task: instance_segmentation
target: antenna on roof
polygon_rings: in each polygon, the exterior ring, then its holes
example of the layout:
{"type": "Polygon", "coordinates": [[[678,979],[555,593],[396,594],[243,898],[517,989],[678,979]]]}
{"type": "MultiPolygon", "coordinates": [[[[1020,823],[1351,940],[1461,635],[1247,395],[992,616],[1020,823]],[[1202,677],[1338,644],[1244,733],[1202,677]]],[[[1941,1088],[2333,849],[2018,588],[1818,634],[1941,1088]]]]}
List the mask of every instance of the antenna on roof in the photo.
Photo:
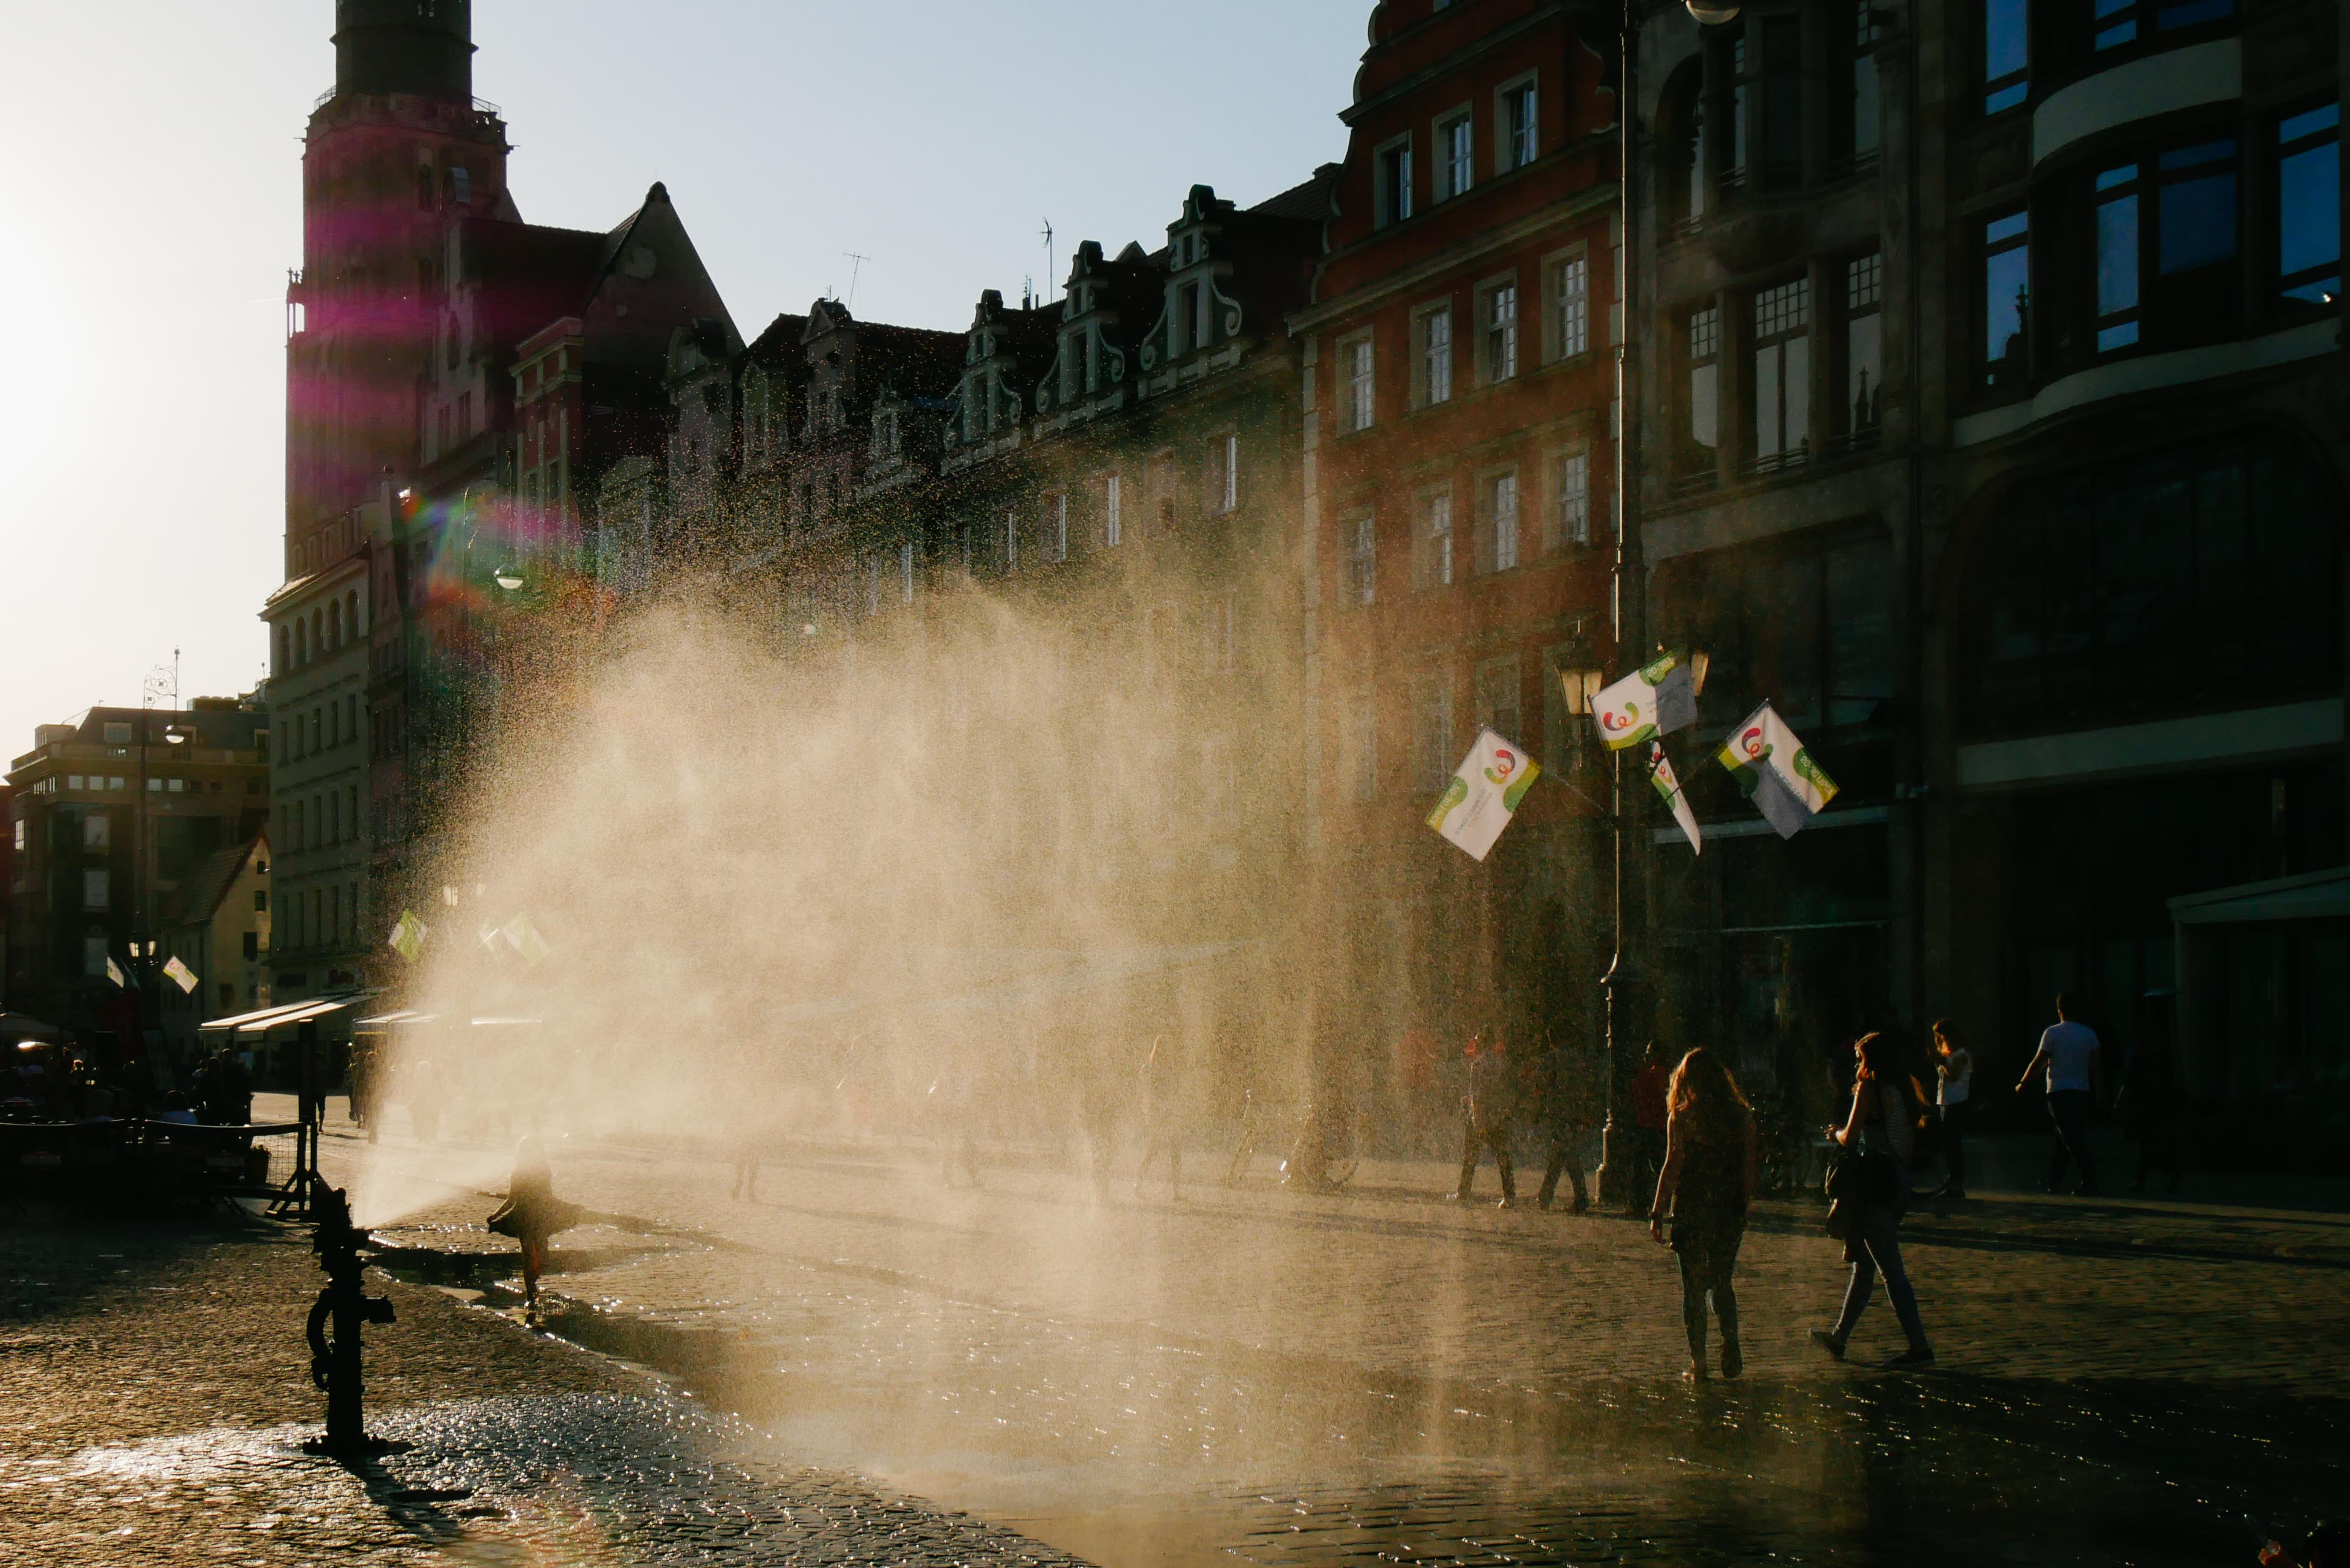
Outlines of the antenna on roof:
{"type": "Polygon", "coordinates": [[[1047,254],[1047,297],[1049,298],[1050,290],[1058,275],[1055,265],[1055,239],[1053,228],[1048,217],[1043,220],[1043,237],[1047,254]]]}
{"type": "Polygon", "coordinates": [[[852,280],[846,305],[852,312],[858,275],[862,263],[873,258],[858,253],[849,252],[841,254],[852,262],[852,280]]]}

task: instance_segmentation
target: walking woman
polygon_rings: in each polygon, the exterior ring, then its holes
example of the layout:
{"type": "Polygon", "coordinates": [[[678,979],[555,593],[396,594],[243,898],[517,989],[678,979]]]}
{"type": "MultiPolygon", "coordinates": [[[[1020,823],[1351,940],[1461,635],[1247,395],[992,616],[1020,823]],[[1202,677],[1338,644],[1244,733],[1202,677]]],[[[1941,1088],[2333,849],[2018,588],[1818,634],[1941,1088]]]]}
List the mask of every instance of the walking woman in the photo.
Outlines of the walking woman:
{"type": "Polygon", "coordinates": [[[581,1222],[582,1210],[554,1195],[549,1166],[536,1137],[521,1138],[506,1199],[486,1222],[490,1231],[515,1238],[520,1242],[526,1311],[536,1311],[538,1281],[546,1267],[551,1236],[581,1222]]]}
{"type": "Polygon", "coordinates": [[[1908,1170],[1918,1109],[1912,1102],[1908,1078],[1890,1041],[1874,1032],[1856,1042],[1856,1075],[1850,1109],[1844,1126],[1825,1130],[1842,1148],[1858,1157],[1858,1175],[1836,1199],[1855,1207],[1839,1233],[1845,1237],[1844,1259],[1852,1268],[1840,1314],[1833,1329],[1812,1329],[1810,1337],[1834,1358],[1844,1359],[1848,1340],[1871,1296],[1879,1272],[1908,1341],[1908,1350],[1887,1364],[1893,1366],[1923,1366],[1935,1361],[1900,1255],[1898,1228],[1909,1190],[1908,1170]]]}
{"type": "Polygon", "coordinates": [[[1731,1279],[1756,1182],[1758,1146],[1752,1110],[1720,1056],[1700,1046],[1686,1054],[1669,1080],[1666,1153],[1651,1214],[1651,1237],[1662,1244],[1669,1211],[1673,1224],[1670,1244],[1679,1257],[1682,1286],[1682,1313],[1692,1360],[1690,1379],[1706,1378],[1707,1300],[1710,1293],[1721,1333],[1721,1371],[1724,1378],[1737,1378],[1742,1370],[1737,1302],[1731,1279]]]}

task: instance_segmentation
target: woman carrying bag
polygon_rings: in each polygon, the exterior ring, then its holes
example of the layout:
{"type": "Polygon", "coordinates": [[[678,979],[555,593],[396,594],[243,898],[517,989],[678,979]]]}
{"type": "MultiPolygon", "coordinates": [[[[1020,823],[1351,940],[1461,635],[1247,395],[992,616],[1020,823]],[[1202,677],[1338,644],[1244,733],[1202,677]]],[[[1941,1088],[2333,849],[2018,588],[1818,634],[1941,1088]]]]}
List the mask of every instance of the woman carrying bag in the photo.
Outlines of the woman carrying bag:
{"type": "Polygon", "coordinates": [[[1880,1272],[1909,1347],[1886,1365],[1902,1367],[1929,1366],[1935,1360],[1901,1257],[1898,1229],[1907,1205],[1918,1111],[1910,1098],[1908,1077],[1888,1041],[1873,1032],[1856,1042],[1856,1075],[1850,1109],[1844,1127],[1825,1129],[1841,1150],[1829,1178],[1830,1232],[1845,1241],[1844,1258],[1852,1270],[1835,1327],[1811,1330],[1811,1338],[1833,1357],[1842,1360],[1850,1336],[1869,1300],[1880,1272]]]}

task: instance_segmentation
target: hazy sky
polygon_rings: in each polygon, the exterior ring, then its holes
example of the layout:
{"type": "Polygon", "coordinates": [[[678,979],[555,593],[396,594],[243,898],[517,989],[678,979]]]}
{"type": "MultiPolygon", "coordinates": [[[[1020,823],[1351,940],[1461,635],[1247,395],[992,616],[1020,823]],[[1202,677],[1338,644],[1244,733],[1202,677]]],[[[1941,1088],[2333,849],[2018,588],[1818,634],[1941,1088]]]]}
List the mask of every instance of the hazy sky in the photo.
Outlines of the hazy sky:
{"type": "MultiPolygon", "coordinates": [[[[860,317],[960,328],[982,288],[1045,283],[1041,225],[1052,220],[1062,269],[1076,240],[1157,244],[1193,182],[1246,203],[1280,191],[1345,151],[1341,124],[1372,0],[475,0],[475,92],[502,107],[510,128],[512,187],[525,219],[568,227],[608,228],[661,179],[747,339],[775,314],[851,285],[847,251],[867,254],[853,304],[860,317]]],[[[262,673],[265,642],[255,612],[279,577],[282,509],[284,278],[299,259],[299,137],[314,99],[332,84],[332,0],[77,0],[67,5],[0,5],[0,166],[9,194],[0,269],[0,759],[29,750],[34,728],[99,702],[136,704],[147,672],[181,649],[183,695],[244,691],[262,673]]]]}

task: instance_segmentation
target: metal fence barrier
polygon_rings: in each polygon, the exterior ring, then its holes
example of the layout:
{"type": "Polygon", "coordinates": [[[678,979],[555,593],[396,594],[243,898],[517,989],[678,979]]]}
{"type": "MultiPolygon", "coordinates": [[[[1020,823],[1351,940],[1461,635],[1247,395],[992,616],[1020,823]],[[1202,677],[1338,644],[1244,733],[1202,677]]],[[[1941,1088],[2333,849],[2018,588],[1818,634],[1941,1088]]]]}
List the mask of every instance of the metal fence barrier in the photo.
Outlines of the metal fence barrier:
{"type": "Polygon", "coordinates": [[[166,1207],[248,1198],[291,1205],[304,1198],[303,1128],[298,1123],[223,1125],[108,1120],[68,1122],[0,1122],[0,1199],[44,1197],[166,1207]]]}

